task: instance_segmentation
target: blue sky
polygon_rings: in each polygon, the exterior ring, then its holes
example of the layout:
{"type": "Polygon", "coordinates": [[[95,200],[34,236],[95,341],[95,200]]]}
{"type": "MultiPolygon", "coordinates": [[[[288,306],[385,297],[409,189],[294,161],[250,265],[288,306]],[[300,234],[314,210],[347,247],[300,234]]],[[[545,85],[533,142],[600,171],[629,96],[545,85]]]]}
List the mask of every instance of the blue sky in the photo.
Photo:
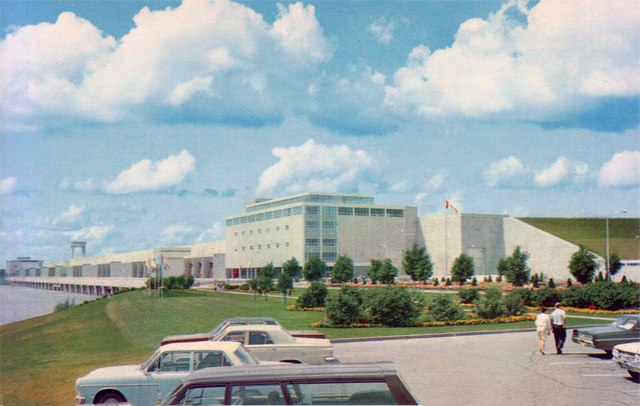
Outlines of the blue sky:
{"type": "Polygon", "coordinates": [[[636,1],[320,1],[298,2],[246,1],[5,1],[0,2],[0,88],[2,92],[0,154],[1,262],[21,256],[55,261],[70,256],[69,240],[88,240],[88,256],[224,239],[224,217],[242,212],[244,202],[255,197],[277,197],[308,191],[374,194],[378,203],[418,206],[421,215],[443,213],[446,198],[464,212],[507,214],[515,216],[640,216],[640,4],[636,1]]]}

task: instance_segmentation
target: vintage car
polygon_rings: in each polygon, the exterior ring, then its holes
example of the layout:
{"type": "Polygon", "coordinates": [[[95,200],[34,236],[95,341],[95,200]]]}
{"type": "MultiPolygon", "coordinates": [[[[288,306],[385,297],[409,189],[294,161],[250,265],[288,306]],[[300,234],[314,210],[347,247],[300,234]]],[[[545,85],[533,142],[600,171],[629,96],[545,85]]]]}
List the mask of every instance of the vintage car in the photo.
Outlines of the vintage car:
{"type": "Polygon", "coordinates": [[[611,324],[603,326],[591,327],[587,327],[573,330],[572,341],[581,345],[603,350],[610,354],[616,345],[637,341],[640,341],[640,315],[632,314],[621,316],[611,324]]]}
{"type": "Polygon", "coordinates": [[[232,342],[215,342],[206,341],[194,343],[178,343],[165,345],[156,350],[151,357],[141,365],[130,365],[99,368],[76,380],[77,404],[127,403],[133,405],[149,405],[157,403],[172,392],[182,381],[182,379],[194,371],[205,368],[236,366],[255,366],[261,363],[238,343],[232,342]]]}
{"type": "MultiPolygon", "coordinates": [[[[268,317],[238,317],[236,318],[229,318],[224,320],[208,332],[204,333],[181,335],[177,335],[166,337],[161,341],[161,345],[176,342],[199,341],[209,340],[226,328],[230,326],[243,325],[280,325],[275,319],[268,317]]],[[[327,338],[324,334],[315,330],[287,330],[290,334],[296,337],[313,338],[327,338]]]]}
{"type": "Polygon", "coordinates": [[[199,371],[188,376],[169,398],[168,405],[334,405],[417,405],[418,403],[405,384],[394,366],[388,362],[374,364],[337,364],[315,365],[260,366],[251,368],[241,367],[226,368],[223,372],[212,369],[199,371]]]}
{"type": "Polygon", "coordinates": [[[613,361],[617,363],[621,368],[627,370],[635,382],[640,381],[640,341],[631,343],[621,344],[614,347],[613,352],[613,361]]]}
{"type": "Polygon", "coordinates": [[[334,347],[328,339],[319,339],[295,337],[279,326],[267,325],[248,325],[246,326],[230,326],[212,338],[212,341],[232,341],[240,343],[259,360],[268,361],[276,361],[294,363],[320,363],[336,361],[333,355],[334,347]]]}

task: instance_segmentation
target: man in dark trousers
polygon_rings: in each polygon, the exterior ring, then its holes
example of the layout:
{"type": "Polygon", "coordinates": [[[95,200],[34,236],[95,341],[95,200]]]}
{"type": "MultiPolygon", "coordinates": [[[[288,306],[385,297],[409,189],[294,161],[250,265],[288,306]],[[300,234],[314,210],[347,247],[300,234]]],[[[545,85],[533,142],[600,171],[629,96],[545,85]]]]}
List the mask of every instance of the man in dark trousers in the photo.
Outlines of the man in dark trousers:
{"type": "Polygon", "coordinates": [[[560,303],[556,303],[554,311],[550,314],[552,329],[554,336],[555,343],[557,354],[562,354],[562,349],[566,339],[566,312],[562,309],[560,303]]]}

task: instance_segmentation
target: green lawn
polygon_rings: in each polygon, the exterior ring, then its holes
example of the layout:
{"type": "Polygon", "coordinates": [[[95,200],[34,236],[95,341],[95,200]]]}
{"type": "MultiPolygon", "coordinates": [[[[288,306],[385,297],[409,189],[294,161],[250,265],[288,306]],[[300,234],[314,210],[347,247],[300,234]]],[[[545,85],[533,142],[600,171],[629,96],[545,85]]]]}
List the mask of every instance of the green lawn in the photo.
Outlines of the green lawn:
{"type": "MultiPolygon", "coordinates": [[[[518,218],[531,225],[578,245],[582,245],[603,257],[606,256],[606,226],[604,218],[533,218],[518,218]]],[[[636,259],[640,257],[640,218],[610,218],[609,223],[609,252],[618,254],[621,259],[636,259]]]]}
{"type": "MultiPolygon", "coordinates": [[[[206,331],[225,318],[235,316],[273,316],[289,329],[309,329],[310,323],[322,319],[325,313],[287,311],[281,297],[255,298],[251,295],[192,291],[186,292],[173,292],[162,300],[154,299],[148,292],[132,291],[79,306],[70,310],[2,326],[0,333],[1,364],[0,369],[0,405],[74,405],[75,379],[98,367],[113,365],[141,363],[156,349],[161,339],[167,335],[193,333],[206,331]]],[[[382,336],[477,330],[489,330],[532,327],[531,322],[509,324],[428,328],[372,328],[350,329],[320,329],[330,338],[382,336]]],[[[608,321],[569,319],[570,324],[597,324],[608,321]]]]}

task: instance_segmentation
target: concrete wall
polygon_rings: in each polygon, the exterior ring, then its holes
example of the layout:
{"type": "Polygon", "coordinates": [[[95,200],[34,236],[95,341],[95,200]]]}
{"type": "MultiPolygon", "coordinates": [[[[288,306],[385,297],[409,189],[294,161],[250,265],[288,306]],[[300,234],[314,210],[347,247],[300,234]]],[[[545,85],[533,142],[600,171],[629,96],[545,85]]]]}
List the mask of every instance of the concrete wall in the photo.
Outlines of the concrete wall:
{"type": "Polygon", "coordinates": [[[433,216],[425,216],[420,218],[420,226],[422,234],[424,238],[424,244],[433,263],[433,272],[434,276],[445,276],[449,275],[451,267],[455,259],[462,251],[462,215],[437,215],[433,216]]]}
{"type": "MultiPolygon", "coordinates": [[[[533,273],[544,273],[545,277],[552,277],[557,282],[564,282],[570,277],[574,279],[569,273],[568,265],[572,255],[579,250],[578,246],[509,216],[504,219],[505,249],[505,256],[511,255],[514,249],[519,245],[523,251],[527,251],[530,255],[528,264],[533,273]]],[[[597,256],[597,259],[601,264],[603,259],[597,256]]]]}

